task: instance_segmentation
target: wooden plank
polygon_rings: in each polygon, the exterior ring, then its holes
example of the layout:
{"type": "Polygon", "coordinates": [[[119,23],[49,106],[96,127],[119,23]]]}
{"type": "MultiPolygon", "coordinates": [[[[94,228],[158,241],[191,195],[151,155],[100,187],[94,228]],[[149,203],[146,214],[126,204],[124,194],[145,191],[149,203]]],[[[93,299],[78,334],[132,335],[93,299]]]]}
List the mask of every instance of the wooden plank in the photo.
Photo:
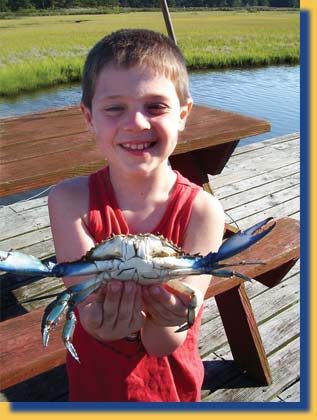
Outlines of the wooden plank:
{"type": "Polygon", "coordinates": [[[272,402],[300,402],[301,398],[300,394],[301,390],[300,382],[298,379],[294,384],[290,386],[273,399],[272,402]]]}
{"type": "MultiPolygon", "coordinates": [[[[278,151],[272,149],[271,143],[277,139],[273,139],[267,142],[267,146],[261,148],[261,151],[249,152],[249,146],[238,147],[234,152],[230,159],[230,161],[223,170],[220,176],[211,176],[210,179],[213,189],[222,188],[230,183],[263,174],[267,174],[271,171],[277,172],[283,167],[291,165],[299,164],[300,156],[300,142],[297,137],[293,144],[293,152],[290,154],[278,151]],[[263,156],[263,164],[260,160],[258,155],[263,156]],[[266,157],[268,158],[264,159],[264,149],[266,157]]],[[[263,145],[264,141],[259,144],[263,145]]]]}
{"type": "Polygon", "coordinates": [[[26,211],[30,211],[30,210],[45,206],[47,206],[47,196],[43,197],[42,197],[31,199],[18,201],[13,204],[12,203],[9,207],[16,213],[22,213],[26,211]]]}
{"type": "Polygon", "coordinates": [[[5,250],[13,249],[18,250],[22,250],[28,248],[35,244],[41,243],[44,241],[52,240],[52,235],[50,226],[45,227],[35,231],[25,232],[27,233],[17,236],[8,238],[0,241],[0,249],[5,250]]]}
{"type": "Polygon", "coordinates": [[[36,210],[26,211],[23,213],[16,214],[6,218],[1,222],[0,229],[0,240],[8,239],[8,238],[20,235],[37,229],[41,229],[45,228],[49,226],[49,221],[48,210],[46,206],[38,207],[36,210]]]}
{"type": "Polygon", "coordinates": [[[272,181],[264,184],[258,184],[257,186],[253,184],[248,185],[248,181],[245,181],[237,193],[225,197],[221,199],[221,203],[226,210],[230,210],[232,208],[236,208],[242,205],[242,200],[244,200],[243,204],[248,206],[248,203],[268,197],[273,198],[275,194],[282,194],[282,191],[285,191],[289,192],[289,190],[296,194],[295,196],[299,195],[300,191],[300,174],[298,173],[290,176],[272,181]],[[245,201],[246,197],[249,201],[245,201]]]}
{"type": "MultiPolygon", "coordinates": [[[[269,319],[277,315],[288,307],[295,306],[298,302],[299,280],[299,276],[297,275],[289,278],[273,288],[265,291],[263,295],[262,293],[257,297],[251,299],[251,303],[258,325],[264,324],[269,319]],[[265,301],[265,305],[263,305],[263,301],[265,301]]],[[[207,357],[208,354],[215,351],[221,358],[229,352],[229,347],[225,347],[227,340],[222,324],[221,319],[218,317],[202,324],[200,331],[199,344],[199,349],[202,356],[207,357]],[[219,348],[222,348],[222,352],[220,352],[219,348]]],[[[266,337],[265,343],[268,341],[266,337]]],[[[265,333],[264,337],[268,336],[265,333]]]]}
{"type": "Polygon", "coordinates": [[[297,150],[300,145],[300,135],[295,133],[289,136],[290,135],[270,139],[257,143],[251,143],[250,145],[246,145],[239,148],[234,152],[232,157],[235,162],[243,161],[246,156],[253,156],[260,159],[261,156],[267,155],[272,151],[280,152],[284,150],[297,150]]]}
{"type": "Polygon", "coordinates": [[[239,169],[249,168],[252,161],[252,167],[255,173],[262,171],[266,171],[273,170],[281,166],[284,166],[284,162],[299,161],[299,144],[296,144],[296,147],[290,147],[285,149],[279,150],[272,148],[266,148],[261,152],[261,156],[248,154],[240,155],[231,157],[230,160],[226,166],[224,173],[232,171],[236,171],[239,169]]]}
{"type": "Polygon", "coordinates": [[[256,153],[261,153],[261,149],[275,145],[273,144],[287,143],[292,140],[299,139],[300,137],[300,132],[294,132],[296,133],[292,133],[276,137],[263,140],[260,142],[256,142],[244,145],[235,150],[234,155],[242,154],[257,150],[258,152],[256,153]]]}
{"type": "Polygon", "coordinates": [[[299,375],[294,376],[294,372],[299,372],[299,361],[300,343],[298,338],[297,338],[271,356],[269,360],[273,377],[273,382],[271,386],[267,387],[256,386],[254,382],[244,377],[239,376],[226,384],[226,389],[218,389],[204,398],[203,402],[223,402],[227,401],[232,402],[241,402],[252,401],[263,402],[273,400],[275,396],[290,385],[292,385],[297,378],[298,381],[299,375]]]}
{"type": "Polygon", "coordinates": [[[295,166],[300,164],[299,157],[296,157],[293,159],[278,162],[276,167],[271,167],[267,169],[263,167],[264,168],[256,168],[253,164],[252,159],[249,160],[250,164],[248,169],[247,167],[241,168],[237,167],[235,171],[230,171],[226,172],[226,167],[223,171],[220,178],[217,176],[209,176],[209,181],[215,191],[218,188],[224,188],[229,185],[241,181],[245,180],[249,178],[251,179],[260,176],[264,177],[271,172],[283,170],[287,167],[291,166],[295,167],[295,166]]]}
{"type": "Polygon", "coordinates": [[[268,362],[260,335],[252,309],[251,305],[245,290],[244,283],[223,293],[218,294],[215,298],[234,359],[239,367],[244,372],[258,383],[264,385],[268,385],[272,383],[272,379],[268,362]]]}
{"type": "Polygon", "coordinates": [[[300,203],[299,197],[295,197],[295,198],[273,206],[266,206],[258,207],[255,213],[248,215],[248,217],[244,218],[242,213],[239,213],[239,215],[232,214],[232,212],[230,209],[230,214],[233,220],[237,222],[239,226],[242,230],[249,227],[263,219],[267,217],[271,217],[275,218],[282,217],[288,217],[298,210],[300,203]],[[241,218],[235,216],[237,216],[243,217],[241,218]]]}
{"type": "Polygon", "coordinates": [[[13,286],[1,291],[1,322],[9,319],[34,310],[40,308],[46,307],[54,298],[49,295],[60,293],[66,289],[61,279],[51,278],[46,278],[35,281],[31,281],[23,284],[18,287],[13,286]]]}
{"type": "MultiPolygon", "coordinates": [[[[242,387],[250,383],[249,379],[246,379],[233,362],[229,346],[225,343],[223,347],[217,348],[212,352],[207,354],[203,359],[205,370],[205,379],[202,393],[202,397],[205,398],[211,393],[217,390],[220,394],[222,389],[230,388],[230,381],[239,378],[243,382],[242,387]]],[[[260,326],[260,332],[262,337],[264,337],[264,343],[267,354],[271,355],[275,352],[279,351],[286,343],[291,342],[294,338],[298,337],[299,316],[298,303],[284,310],[277,316],[272,315],[265,323],[260,326]]],[[[261,307],[264,307],[263,302],[268,302],[264,293],[260,299],[262,303],[261,307]]],[[[299,372],[294,370],[293,377],[298,377],[299,372]]],[[[271,365],[271,370],[274,376],[274,366],[271,365]]],[[[211,322],[210,330],[214,329],[211,322]]],[[[250,401],[249,399],[243,402],[250,401]]],[[[281,402],[281,399],[276,400],[281,402]]]]}
{"type": "MultiPolygon", "coordinates": [[[[284,303],[279,305],[279,312],[272,310],[268,319],[264,319],[265,315],[261,313],[261,309],[256,306],[259,304],[252,301],[252,305],[258,324],[261,337],[265,337],[264,344],[266,354],[269,356],[277,351],[287,343],[300,336],[300,316],[299,303],[298,301],[288,304],[284,303]],[[265,321],[259,321],[260,316],[265,321]]],[[[229,345],[225,345],[214,352],[221,358],[225,360],[232,360],[232,354],[229,345]]],[[[264,297],[261,300],[261,306],[267,306],[263,305],[264,297]]],[[[265,300],[270,298],[265,296],[265,300]]]]}
{"type": "Polygon", "coordinates": [[[2,366],[0,373],[0,379],[1,389],[7,388],[28,378],[36,375],[41,371],[51,369],[65,363],[65,349],[61,347],[60,326],[58,326],[54,334],[51,334],[50,343],[50,349],[47,353],[42,345],[39,321],[39,315],[44,311],[41,309],[5,322],[0,323],[0,335],[7,338],[6,341],[2,340],[1,345],[0,365],[2,366]],[[15,353],[16,362],[12,365],[12,347],[19,348],[19,352],[15,353]],[[21,335],[21,324],[28,331],[28,335],[21,335]],[[4,374],[5,367],[10,367],[10,376],[4,374]],[[32,354],[32,358],[28,357],[32,354]]]}
{"type": "Polygon", "coordinates": [[[242,176],[234,177],[233,173],[230,182],[227,178],[225,185],[224,183],[221,187],[215,185],[212,183],[217,198],[222,199],[227,197],[238,193],[242,193],[252,188],[256,188],[263,185],[269,184],[274,181],[279,180],[290,179],[288,178],[294,179],[292,178],[298,179],[300,176],[300,164],[299,162],[292,165],[288,165],[269,172],[265,172],[261,174],[258,174],[252,177],[242,176]]]}
{"type": "MultiPolygon", "coordinates": [[[[282,204],[287,203],[294,199],[299,201],[299,188],[290,187],[280,191],[274,192],[268,196],[263,197],[251,202],[243,203],[240,205],[235,207],[233,203],[232,207],[230,204],[224,209],[229,211],[234,220],[238,220],[245,219],[252,215],[254,215],[258,213],[263,214],[258,220],[264,219],[265,217],[263,213],[265,210],[273,208],[276,206],[282,207],[282,204]]],[[[280,213],[281,217],[283,215],[280,213]]]]}

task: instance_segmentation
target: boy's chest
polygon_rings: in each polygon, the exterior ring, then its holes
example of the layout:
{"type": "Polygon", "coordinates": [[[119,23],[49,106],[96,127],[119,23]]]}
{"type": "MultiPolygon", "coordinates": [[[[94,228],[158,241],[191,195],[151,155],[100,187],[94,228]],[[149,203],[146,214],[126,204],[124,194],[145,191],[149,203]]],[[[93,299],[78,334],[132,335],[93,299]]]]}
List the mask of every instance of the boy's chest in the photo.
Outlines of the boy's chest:
{"type": "Polygon", "coordinates": [[[146,205],[141,201],[138,209],[128,210],[122,210],[122,213],[126,222],[129,227],[129,232],[133,234],[140,233],[149,233],[154,232],[162,220],[166,211],[167,207],[167,203],[162,203],[154,205],[146,205]]]}

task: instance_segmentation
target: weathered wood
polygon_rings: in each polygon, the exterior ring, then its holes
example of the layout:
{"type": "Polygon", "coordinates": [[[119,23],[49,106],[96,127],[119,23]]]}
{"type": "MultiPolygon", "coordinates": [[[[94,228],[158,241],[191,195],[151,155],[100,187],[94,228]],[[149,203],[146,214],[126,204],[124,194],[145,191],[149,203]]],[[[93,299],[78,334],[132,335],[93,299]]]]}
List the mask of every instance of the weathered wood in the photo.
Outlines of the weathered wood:
{"type": "Polygon", "coordinates": [[[301,393],[300,382],[298,379],[294,384],[290,386],[273,399],[272,398],[272,402],[299,402],[301,399],[301,393]]]}
{"type": "MultiPolygon", "coordinates": [[[[205,369],[205,379],[202,394],[202,399],[207,398],[212,399],[212,393],[219,389],[219,391],[232,387],[231,381],[238,377],[242,380],[241,387],[245,387],[250,384],[250,378],[242,374],[234,363],[230,349],[226,341],[220,319],[216,317],[201,327],[200,342],[203,346],[200,350],[201,355],[205,354],[203,358],[205,369]],[[202,333],[204,332],[211,334],[206,337],[202,333]]],[[[255,299],[251,299],[252,308],[258,322],[260,332],[261,336],[266,338],[264,344],[266,353],[269,357],[299,336],[299,312],[298,305],[295,301],[291,306],[283,298],[281,303],[277,298],[273,301],[278,304],[268,318],[268,313],[267,306],[272,309],[270,298],[265,299],[266,304],[263,306],[263,291],[255,299]]],[[[295,370],[290,377],[290,382],[298,379],[298,374],[295,370]]],[[[299,289],[299,280],[297,274],[296,281],[293,281],[294,289],[299,289]]],[[[277,393],[284,391],[284,384],[277,384],[281,389],[275,388],[277,393]]],[[[240,401],[257,401],[257,399],[253,400],[251,395],[240,401]]],[[[283,281],[284,286],[288,286],[290,279],[288,278],[283,281]]],[[[253,283],[250,288],[258,289],[259,284],[253,283]]],[[[275,376],[274,365],[269,367],[275,376]]],[[[299,401],[294,393],[292,401],[299,401]]],[[[279,296],[279,286],[278,290],[274,289],[276,295],[279,296]]],[[[209,312],[212,309],[208,307],[204,310],[209,312]]],[[[217,311],[214,304],[213,314],[217,311]]],[[[274,290],[267,290],[268,295],[274,290]]],[[[299,354],[297,351],[295,357],[299,358],[299,354]]],[[[257,386],[255,382],[252,386],[257,386]]],[[[222,401],[227,401],[225,397],[222,401]]]]}
{"type": "MultiPolygon", "coordinates": [[[[260,143],[262,147],[257,149],[250,148],[250,145],[236,148],[231,157],[229,162],[223,170],[220,177],[218,176],[214,176],[210,177],[214,189],[223,188],[240,180],[251,178],[259,175],[268,176],[272,171],[278,174],[280,170],[286,166],[298,165],[300,161],[300,143],[299,136],[292,138],[292,146],[284,146],[292,148],[292,153],[287,153],[283,150],[275,149],[275,139],[267,140],[260,143]],[[258,158],[260,154],[261,159],[258,158]]],[[[287,136],[284,136],[287,138],[282,142],[288,145],[287,136]]]]}
{"type": "Polygon", "coordinates": [[[270,370],[261,338],[251,306],[243,284],[238,286],[216,296],[216,300],[221,317],[234,359],[243,372],[256,381],[264,385],[268,385],[272,383],[270,370]]]}
{"type": "MultiPolygon", "coordinates": [[[[263,296],[259,295],[253,298],[249,296],[253,312],[256,318],[261,336],[265,338],[264,346],[267,356],[273,353],[279,348],[285,345],[285,343],[299,336],[299,333],[299,278],[298,274],[286,279],[279,285],[276,288],[264,291],[266,304],[263,306],[263,296]],[[281,299],[278,298],[281,293],[281,299]]],[[[225,336],[221,320],[219,317],[219,313],[216,309],[217,317],[203,324],[201,328],[199,344],[200,352],[207,361],[209,353],[214,352],[222,359],[232,359],[231,351],[225,336]]]]}
{"type": "Polygon", "coordinates": [[[39,309],[26,314],[19,317],[8,320],[0,324],[1,338],[1,346],[0,363],[1,367],[0,378],[1,389],[4,389],[22,381],[65,363],[65,351],[61,341],[60,333],[61,331],[61,326],[57,326],[57,330],[51,337],[48,350],[44,349],[41,342],[40,328],[43,309],[39,309]]]}
{"type": "MultiPolygon", "coordinates": [[[[54,184],[63,179],[90,173],[104,166],[105,162],[91,134],[88,130],[78,107],[50,111],[13,118],[0,120],[2,136],[0,155],[2,170],[0,174],[0,196],[6,195],[54,184]]],[[[224,111],[202,107],[194,107],[189,118],[186,129],[181,135],[174,154],[180,155],[175,163],[176,169],[181,160],[187,158],[186,154],[190,152],[193,158],[203,162],[204,157],[199,150],[219,146],[217,151],[218,159],[204,163],[206,172],[199,183],[205,182],[206,173],[219,173],[226,162],[236,141],[242,138],[270,131],[270,124],[266,121],[224,111]]],[[[185,167],[184,175],[190,178],[197,176],[185,167]]]]}
{"type": "Polygon", "coordinates": [[[2,240],[29,232],[33,230],[45,228],[49,226],[48,210],[46,206],[42,206],[32,210],[9,216],[2,220],[0,226],[0,240],[2,240]]]}
{"type": "Polygon", "coordinates": [[[299,359],[300,343],[298,338],[296,338],[271,356],[268,360],[273,374],[273,382],[271,386],[267,387],[260,387],[253,381],[243,376],[237,376],[231,381],[226,383],[226,389],[218,389],[211,393],[202,400],[205,402],[220,402],[227,401],[232,402],[255,401],[260,402],[269,401],[273,399],[277,393],[286,388],[294,383],[294,377],[293,372],[295,371],[299,372],[299,359]]]}
{"type": "MultiPolygon", "coordinates": [[[[281,191],[286,191],[288,195],[292,191],[299,191],[300,174],[299,172],[285,178],[281,178],[276,180],[271,180],[270,182],[257,186],[256,191],[255,190],[249,200],[253,202],[257,200],[263,199],[268,196],[272,198],[274,194],[282,194],[281,191]],[[296,187],[298,188],[291,188],[296,187]]],[[[227,209],[238,207],[241,203],[241,198],[243,193],[244,196],[245,190],[253,188],[252,184],[245,181],[244,191],[242,184],[240,192],[237,192],[234,196],[230,196],[221,200],[223,206],[227,209]]],[[[297,193],[295,196],[299,195],[297,193]]]]}
{"type": "MultiPolygon", "coordinates": [[[[261,335],[265,337],[265,347],[267,352],[271,352],[269,343],[272,341],[268,330],[263,327],[268,322],[276,320],[276,323],[283,329],[283,324],[278,315],[282,313],[288,308],[293,307],[299,312],[298,300],[299,286],[300,286],[299,279],[298,264],[294,267],[281,283],[272,289],[268,289],[263,285],[255,281],[250,284],[245,284],[248,296],[252,304],[253,311],[260,329],[261,335]]],[[[204,310],[202,324],[200,331],[199,348],[200,352],[203,357],[208,358],[208,353],[215,352],[222,357],[230,352],[219,312],[214,299],[207,299],[204,304],[204,310]]],[[[279,338],[280,342],[276,340],[275,345],[279,346],[285,341],[283,335],[279,338]]],[[[298,335],[299,325],[297,325],[296,337],[298,335]]],[[[287,322],[291,324],[292,320],[287,322]]]]}
{"type": "MultiPolygon", "coordinates": [[[[217,197],[222,200],[226,198],[226,197],[235,196],[239,194],[241,198],[245,193],[248,190],[254,189],[253,193],[257,193],[257,188],[263,185],[270,185],[270,183],[280,180],[290,182],[295,179],[299,179],[300,175],[300,163],[298,162],[292,165],[288,165],[283,168],[279,168],[275,170],[254,176],[255,177],[246,177],[239,179],[232,174],[231,180],[226,179],[226,183],[223,183],[221,187],[216,188],[217,193],[217,197]]],[[[242,203],[240,197],[240,201],[238,204],[242,203]]],[[[215,187],[213,182],[214,189],[215,187]]]]}
{"type": "Polygon", "coordinates": [[[24,234],[13,237],[10,237],[1,241],[0,242],[0,249],[9,249],[14,248],[12,249],[19,250],[24,249],[24,253],[26,251],[25,248],[28,248],[35,244],[44,242],[45,241],[52,241],[52,235],[50,226],[48,226],[43,228],[31,231],[24,234]]]}

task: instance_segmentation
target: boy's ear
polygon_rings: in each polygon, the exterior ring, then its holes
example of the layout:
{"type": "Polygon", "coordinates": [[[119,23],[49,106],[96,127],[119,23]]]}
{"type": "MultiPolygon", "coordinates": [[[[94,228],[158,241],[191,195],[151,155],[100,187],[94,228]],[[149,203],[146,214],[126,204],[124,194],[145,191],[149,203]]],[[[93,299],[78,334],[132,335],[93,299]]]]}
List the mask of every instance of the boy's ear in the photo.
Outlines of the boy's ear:
{"type": "Polygon", "coordinates": [[[191,110],[193,105],[193,101],[192,98],[189,98],[186,105],[182,106],[181,107],[180,117],[179,124],[179,131],[183,131],[185,128],[186,122],[191,110]]]}
{"type": "Polygon", "coordinates": [[[80,107],[86,121],[87,127],[89,131],[94,132],[94,129],[92,121],[92,115],[90,109],[88,108],[81,102],[80,107]]]}

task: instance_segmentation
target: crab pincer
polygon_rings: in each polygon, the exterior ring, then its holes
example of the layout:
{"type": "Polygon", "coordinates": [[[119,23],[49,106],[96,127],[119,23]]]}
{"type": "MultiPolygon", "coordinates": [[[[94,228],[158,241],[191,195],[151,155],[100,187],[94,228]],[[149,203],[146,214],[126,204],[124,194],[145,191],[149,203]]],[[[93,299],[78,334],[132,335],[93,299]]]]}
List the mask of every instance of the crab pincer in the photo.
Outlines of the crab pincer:
{"type": "Polygon", "coordinates": [[[215,261],[220,261],[231,257],[239,253],[248,248],[268,234],[274,227],[275,223],[272,224],[265,229],[261,229],[264,227],[272,220],[272,216],[262,221],[243,231],[238,232],[231,237],[226,240],[219,249],[215,257],[215,261]]]}

